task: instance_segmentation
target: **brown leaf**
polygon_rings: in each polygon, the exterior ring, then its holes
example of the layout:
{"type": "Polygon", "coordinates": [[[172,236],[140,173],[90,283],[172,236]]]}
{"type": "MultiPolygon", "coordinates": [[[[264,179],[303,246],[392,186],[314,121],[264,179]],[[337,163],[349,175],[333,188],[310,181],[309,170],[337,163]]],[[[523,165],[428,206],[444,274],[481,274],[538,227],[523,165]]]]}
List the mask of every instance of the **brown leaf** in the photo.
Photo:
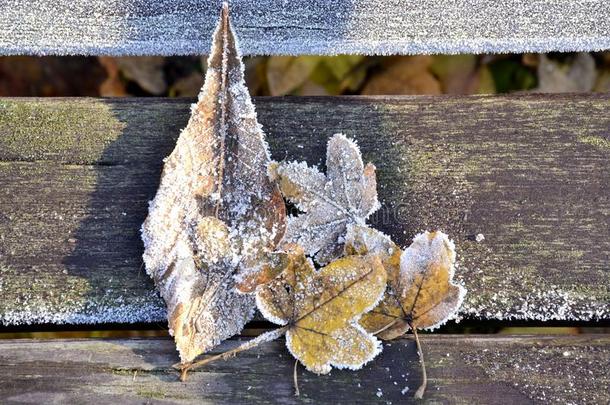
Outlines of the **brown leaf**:
{"type": "Polygon", "coordinates": [[[359,369],[364,364],[373,359],[381,350],[380,342],[372,335],[368,333],[357,323],[357,319],[364,313],[374,307],[383,294],[386,283],[386,275],[379,259],[375,255],[359,256],[349,256],[339,259],[316,272],[310,259],[306,258],[302,249],[296,246],[293,250],[291,263],[280,277],[260,287],[256,295],[257,305],[262,314],[271,321],[280,325],[286,325],[286,344],[291,353],[310,371],[320,374],[327,374],[333,366],[341,368],[359,369]]]}
{"type": "Polygon", "coordinates": [[[429,68],[433,60],[431,56],[424,56],[403,56],[391,58],[387,63],[384,69],[372,77],[365,86],[362,92],[365,95],[389,95],[412,94],[441,94],[441,87],[439,82],[431,73],[429,68]]]}
{"type": "Polygon", "coordinates": [[[126,78],[136,82],[141,88],[150,93],[156,95],[161,95],[166,91],[167,87],[164,76],[163,67],[165,62],[165,58],[160,56],[128,56],[126,57],[119,57],[115,58],[117,66],[126,78]]]}
{"type": "Polygon", "coordinates": [[[171,87],[170,92],[170,96],[179,97],[194,97],[198,95],[202,86],[204,82],[204,77],[202,73],[196,71],[189,74],[189,75],[182,77],[175,81],[171,87]]]}
{"type": "Polygon", "coordinates": [[[282,251],[266,252],[263,255],[256,258],[259,261],[249,264],[250,271],[240,274],[236,279],[236,288],[243,293],[249,293],[255,291],[258,286],[267,283],[275,278],[287,268],[294,265],[295,258],[294,246],[291,244],[284,246],[282,251]]]}
{"type": "Polygon", "coordinates": [[[343,241],[348,224],[364,224],[367,218],[380,207],[377,199],[375,166],[371,164],[364,166],[359,148],[355,142],[340,134],[336,134],[329,140],[327,148],[326,176],[314,167],[308,167],[306,163],[289,162],[277,163],[270,166],[271,177],[277,181],[284,196],[304,213],[297,216],[289,217],[283,243],[297,243],[303,247],[307,255],[315,255],[317,263],[324,264],[342,255],[343,249],[343,241]]]}
{"type": "Polygon", "coordinates": [[[197,355],[210,349],[222,340],[239,332],[253,314],[254,297],[236,292],[234,276],[248,271],[246,263],[257,263],[273,250],[282,235],[285,214],[283,201],[278,189],[267,178],[269,156],[266,143],[243,78],[243,67],[228,16],[228,7],[225,3],[218,27],[215,32],[204,85],[187,126],[181,134],[171,155],[166,159],[158,192],[150,205],[149,214],[141,230],[145,248],[144,259],[147,271],[153,278],[167,304],[170,332],[174,337],[183,362],[189,362],[197,355]]]}
{"type": "Polygon", "coordinates": [[[376,308],[362,318],[361,322],[365,328],[371,332],[375,333],[383,339],[391,339],[401,336],[408,331],[410,327],[421,329],[431,329],[442,325],[456,313],[462,302],[466,291],[463,287],[452,282],[454,270],[455,256],[454,245],[443,232],[426,232],[416,236],[411,246],[402,253],[400,260],[400,267],[396,277],[392,277],[383,300],[376,308]]]}
{"type": "Polygon", "coordinates": [[[121,79],[120,74],[120,70],[117,63],[116,58],[99,56],[101,57],[98,57],[99,63],[103,66],[106,71],[107,75],[106,79],[100,84],[99,92],[101,97],[121,97],[129,95],[126,90],[125,84],[121,79]]]}
{"type": "Polygon", "coordinates": [[[433,59],[430,69],[440,81],[442,88],[443,94],[462,94],[495,93],[495,88],[493,78],[486,66],[480,63],[480,57],[476,55],[435,55],[433,59]]]}

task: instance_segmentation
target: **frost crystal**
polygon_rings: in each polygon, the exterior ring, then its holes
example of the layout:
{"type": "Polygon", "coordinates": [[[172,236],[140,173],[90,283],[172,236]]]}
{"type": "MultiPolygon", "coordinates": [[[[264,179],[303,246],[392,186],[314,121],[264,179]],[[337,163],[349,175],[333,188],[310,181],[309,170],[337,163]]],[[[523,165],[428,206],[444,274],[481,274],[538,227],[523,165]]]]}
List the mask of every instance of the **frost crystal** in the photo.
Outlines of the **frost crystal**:
{"type": "Polygon", "coordinates": [[[316,168],[307,166],[304,162],[278,163],[270,166],[270,176],[277,181],[284,196],[304,213],[297,216],[289,217],[283,243],[299,243],[308,255],[314,255],[318,263],[325,264],[342,255],[348,225],[353,224],[364,225],[367,218],[380,207],[377,197],[375,167],[370,163],[364,166],[359,148],[355,142],[340,134],[336,134],[328,141],[326,162],[327,172],[326,176],[316,168]]]}
{"type": "Polygon", "coordinates": [[[270,183],[266,174],[269,156],[263,133],[244,82],[243,66],[225,4],[214,38],[204,85],[187,126],[182,132],[171,155],[166,159],[158,192],[149,209],[149,215],[141,228],[145,248],[144,259],[148,274],[153,278],[167,305],[170,332],[174,337],[183,362],[187,362],[216,345],[222,340],[239,332],[252,315],[254,304],[253,297],[236,293],[234,276],[249,263],[256,262],[258,255],[274,248],[283,232],[284,208],[279,190],[270,183]]]}

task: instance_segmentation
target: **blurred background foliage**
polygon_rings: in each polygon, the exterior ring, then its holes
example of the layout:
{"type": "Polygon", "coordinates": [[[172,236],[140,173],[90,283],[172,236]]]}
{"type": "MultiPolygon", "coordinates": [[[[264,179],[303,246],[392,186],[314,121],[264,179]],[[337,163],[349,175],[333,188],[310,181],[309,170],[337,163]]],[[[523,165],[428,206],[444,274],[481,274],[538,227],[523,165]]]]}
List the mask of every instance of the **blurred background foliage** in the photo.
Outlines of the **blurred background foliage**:
{"type": "MultiPolygon", "coordinates": [[[[278,56],[245,58],[246,79],[252,94],[258,96],[302,95],[340,95],[487,94],[517,92],[610,92],[610,52],[600,53],[476,55],[392,56],[384,57],[351,55],[329,56],[278,56]]],[[[40,57],[16,56],[12,57],[0,57],[0,96],[140,96],[191,97],[197,94],[203,83],[206,57],[40,57]]]]}

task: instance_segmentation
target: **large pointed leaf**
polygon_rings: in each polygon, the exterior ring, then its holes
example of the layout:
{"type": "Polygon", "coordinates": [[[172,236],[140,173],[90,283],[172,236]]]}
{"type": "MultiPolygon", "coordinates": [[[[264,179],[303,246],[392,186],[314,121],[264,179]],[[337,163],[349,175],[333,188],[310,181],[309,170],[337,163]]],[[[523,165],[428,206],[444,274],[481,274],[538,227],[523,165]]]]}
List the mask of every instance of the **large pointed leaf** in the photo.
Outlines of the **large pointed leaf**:
{"type": "Polygon", "coordinates": [[[267,179],[269,156],[266,143],[243,78],[243,67],[225,3],[218,26],[215,32],[204,85],[187,126],[182,132],[172,153],[166,160],[158,193],[150,205],[149,215],[142,228],[145,251],[144,258],[147,270],[155,282],[167,304],[170,331],[174,336],[182,361],[187,362],[216,345],[222,340],[239,332],[252,315],[255,302],[251,296],[239,294],[235,289],[235,276],[274,248],[283,233],[285,210],[280,193],[267,179]]]}

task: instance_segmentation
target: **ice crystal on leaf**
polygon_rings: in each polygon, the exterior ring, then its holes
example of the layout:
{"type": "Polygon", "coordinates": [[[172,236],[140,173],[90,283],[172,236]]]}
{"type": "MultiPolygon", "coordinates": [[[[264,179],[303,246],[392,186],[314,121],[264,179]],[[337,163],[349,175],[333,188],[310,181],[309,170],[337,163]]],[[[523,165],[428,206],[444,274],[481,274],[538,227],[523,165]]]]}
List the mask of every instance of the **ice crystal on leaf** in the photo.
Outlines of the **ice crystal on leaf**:
{"type": "Polygon", "coordinates": [[[265,260],[283,234],[285,209],[279,190],[268,180],[267,173],[269,158],[268,149],[244,80],[243,66],[225,4],[214,36],[205,82],[186,128],[182,132],[173,151],[165,163],[158,191],[149,208],[149,214],[141,230],[145,248],[144,259],[148,273],[154,280],[167,305],[170,331],[174,337],[182,362],[188,362],[225,339],[239,332],[251,317],[254,307],[254,297],[236,292],[235,277],[250,271],[250,267],[265,260]]]}
{"type": "Polygon", "coordinates": [[[303,247],[307,255],[314,256],[319,264],[323,265],[341,256],[344,245],[344,240],[348,225],[353,224],[364,225],[367,218],[380,207],[377,199],[375,166],[370,163],[364,166],[359,148],[355,142],[340,134],[335,134],[328,142],[326,164],[327,172],[326,176],[316,168],[307,166],[305,162],[283,162],[270,165],[270,177],[277,181],[284,197],[302,211],[301,215],[289,217],[283,243],[297,243],[303,247]]]}
{"type": "Polygon", "coordinates": [[[386,284],[386,273],[379,259],[375,255],[357,256],[345,256],[316,271],[311,260],[306,257],[299,245],[290,245],[290,264],[278,278],[258,288],[256,295],[257,306],[263,315],[272,322],[286,326],[286,344],[291,353],[310,371],[320,374],[327,374],[332,367],[358,369],[371,360],[381,351],[380,342],[371,334],[366,332],[357,322],[361,315],[375,306],[383,295],[386,284]]]}

